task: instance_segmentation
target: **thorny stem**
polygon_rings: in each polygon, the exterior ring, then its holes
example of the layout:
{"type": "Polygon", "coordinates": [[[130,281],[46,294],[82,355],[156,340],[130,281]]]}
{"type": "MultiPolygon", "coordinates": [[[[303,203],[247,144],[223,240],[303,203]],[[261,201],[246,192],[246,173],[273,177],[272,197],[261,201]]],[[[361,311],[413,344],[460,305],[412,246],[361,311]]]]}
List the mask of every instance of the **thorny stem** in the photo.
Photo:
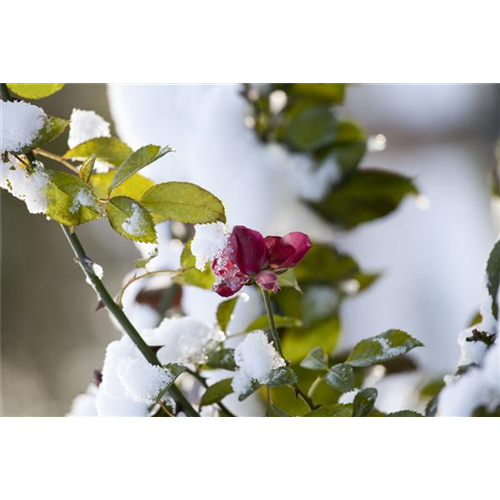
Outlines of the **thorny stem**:
{"type": "MultiPolygon", "coordinates": [[[[279,335],[276,328],[269,292],[261,288],[261,290],[265,305],[269,321],[270,327],[271,335],[273,339],[276,349],[282,358],[284,359],[280,340],[279,335]]],[[[315,410],[315,406],[311,398],[301,390],[296,382],[293,386],[294,390],[304,401],[308,405],[311,410],[315,410]]]]}
{"type": "MultiPolygon", "coordinates": [[[[87,256],[76,234],[67,227],[61,224],[62,229],[66,236],[84,273],[91,283],[103,304],[118,322],[149,363],[156,366],[162,366],[152,349],[146,343],[117,304],[115,302],[93,269],[93,263],[87,256]]],[[[169,389],[170,394],[179,405],[181,405],[187,415],[193,417],[199,417],[199,415],[179,389],[174,383],[169,389]]]]}

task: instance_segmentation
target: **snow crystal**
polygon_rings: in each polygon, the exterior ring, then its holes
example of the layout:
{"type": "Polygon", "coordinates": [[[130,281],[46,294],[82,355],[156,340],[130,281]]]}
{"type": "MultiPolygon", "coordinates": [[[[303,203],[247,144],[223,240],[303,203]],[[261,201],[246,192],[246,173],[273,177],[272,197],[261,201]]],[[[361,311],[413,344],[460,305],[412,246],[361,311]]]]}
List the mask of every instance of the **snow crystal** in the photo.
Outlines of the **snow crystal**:
{"type": "MultiPolygon", "coordinates": [[[[70,123],[68,143],[69,148],[73,148],[82,143],[95,138],[104,137],[110,137],[110,124],[93,111],[73,109],[70,119],[70,123]]],[[[94,170],[99,173],[104,173],[109,170],[109,166],[104,161],[96,160],[94,170]]]]}
{"type": "Polygon", "coordinates": [[[237,394],[245,394],[255,380],[264,385],[272,370],[285,366],[285,362],[268,340],[266,335],[261,329],[248,334],[243,341],[239,344],[235,350],[235,361],[238,368],[233,379],[232,386],[234,390],[237,394]]]}
{"type": "Polygon", "coordinates": [[[173,382],[174,378],[172,374],[162,367],[152,365],[143,358],[138,358],[134,359],[129,359],[122,361],[118,367],[118,376],[126,392],[133,400],[138,402],[153,403],[155,402],[160,392],[168,385],[173,382]]]}
{"type": "Polygon", "coordinates": [[[42,109],[34,105],[20,101],[8,102],[4,101],[0,101],[0,121],[1,125],[0,152],[2,153],[6,151],[19,152],[23,147],[31,145],[47,121],[47,116],[42,109]]]}
{"type": "Polygon", "coordinates": [[[301,197],[309,201],[318,201],[324,198],[332,186],[341,179],[341,171],[337,162],[334,158],[330,158],[318,165],[306,154],[292,154],[287,151],[281,145],[273,144],[269,146],[270,150],[279,160],[285,164],[288,173],[294,190],[301,197]]]}
{"type": "Polygon", "coordinates": [[[132,215],[128,218],[123,221],[122,225],[122,229],[129,234],[135,236],[140,237],[145,235],[145,227],[147,222],[143,213],[139,205],[135,203],[132,206],[133,211],[132,215]]]}
{"type": "Polygon", "coordinates": [[[40,162],[35,162],[31,173],[21,166],[19,162],[12,157],[12,163],[1,162],[0,180],[2,188],[10,191],[13,196],[25,202],[28,209],[32,214],[44,213],[47,207],[47,202],[46,191],[49,180],[49,176],[40,162]]]}
{"type": "Polygon", "coordinates": [[[96,203],[94,198],[90,189],[86,188],[81,188],[77,193],[77,194],[73,200],[71,207],[69,209],[70,213],[74,214],[78,211],[83,207],[95,207],[96,203]]]}
{"type": "Polygon", "coordinates": [[[227,244],[228,236],[225,224],[219,222],[208,224],[199,224],[195,225],[196,232],[191,245],[191,251],[196,259],[196,267],[200,270],[204,270],[206,264],[218,257],[227,244]]]}
{"type": "Polygon", "coordinates": [[[218,346],[218,344],[224,340],[224,334],[218,327],[212,326],[190,317],[182,317],[178,318],[165,318],[157,328],[145,330],[142,333],[143,337],[148,344],[154,346],[161,346],[157,354],[158,358],[162,364],[170,363],[193,364],[203,364],[206,360],[207,355],[218,346]]]}

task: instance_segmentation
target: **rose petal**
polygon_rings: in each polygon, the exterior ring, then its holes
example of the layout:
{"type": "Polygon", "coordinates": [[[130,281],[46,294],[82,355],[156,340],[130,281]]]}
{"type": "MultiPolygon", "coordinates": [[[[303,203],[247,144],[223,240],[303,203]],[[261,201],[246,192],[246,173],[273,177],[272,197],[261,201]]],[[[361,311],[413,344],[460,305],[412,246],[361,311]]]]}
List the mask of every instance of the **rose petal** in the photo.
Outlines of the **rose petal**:
{"type": "Polygon", "coordinates": [[[272,291],[273,293],[277,293],[281,290],[278,284],[278,276],[274,272],[268,271],[261,271],[256,278],[256,282],[259,286],[265,290],[272,291]]]}
{"type": "Polygon", "coordinates": [[[267,265],[268,255],[268,251],[263,236],[258,232],[242,226],[235,226],[229,240],[228,246],[232,249],[235,263],[244,274],[255,274],[262,270],[267,265]]]}
{"type": "Polygon", "coordinates": [[[283,238],[275,236],[266,236],[265,241],[269,255],[269,266],[273,269],[277,269],[285,267],[285,263],[295,254],[295,250],[293,246],[284,242],[283,238]]]}
{"type": "Polygon", "coordinates": [[[293,267],[297,265],[304,257],[312,245],[308,236],[303,233],[299,232],[293,232],[286,235],[282,238],[283,243],[290,245],[294,248],[295,252],[285,263],[285,267],[293,267]]]}
{"type": "Polygon", "coordinates": [[[239,291],[243,286],[243,283],[241,283],[238,288],[234,290],[224,282],[220,282],[213,285],[212,290],[222,297],[229,297],[233,295],[239,291]]]}

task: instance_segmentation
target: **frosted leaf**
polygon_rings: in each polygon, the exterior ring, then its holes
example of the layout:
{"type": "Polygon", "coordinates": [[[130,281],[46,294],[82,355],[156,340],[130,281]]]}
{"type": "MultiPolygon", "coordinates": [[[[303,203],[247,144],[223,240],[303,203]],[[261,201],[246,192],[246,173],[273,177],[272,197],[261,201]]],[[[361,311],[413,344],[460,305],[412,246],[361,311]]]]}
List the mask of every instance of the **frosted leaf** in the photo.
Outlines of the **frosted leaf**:
{"type": "Polygon", "coordinates": [[[88,188],[81,188],[77,193],[77,194],[73,200],[71,207],[69,209],[70,213],[74,214],[79,211],[83,207],[87,207],[96,208],[96,202],[91,190],[88,188]]]}
{"type": "Polygon", "coordinates": [[[204,270],[207,263],[212,261],[219,256],[227,244],[228,236],[226,226],[221,222],[215,222],[217,223],[205,224],[199,224],[195,225],[196,233],[191,244],[191,251],[196,260],[196,267],[200,270],[204,270]]]}
{"type": "Polygon", "coordinates": [[[1,126],[0,149],[0,153],[7,151],[17,152],[27,146],[31,145],[47,121],[47,116],[42,109],[34,105],[20,101],[8,102],[4,101],[0,101],[0,120],[1,126]]]}
{"type": "Polygon", "coordinates": [[[46,192],[49,182],[49,176],[40,162],[33,163],[33,172],[31,173],[21,166],[19,162],[13,158],[12,164],[1,161],[1,169],[0,173],[1,187],[11,192],[12,195],[25,202],[29,212],[34,214],[46,212],[48,201],[46,196],[46,192]]]}
{"type": "MultiPolygon", "coordinates": [[[[93,111],[73,109],[70,120],[68,144],[69,148],[73,148],[82,143],[95,138],[102,137],[110,137],[110,124],[93,111]]],[[[109,170],[109,166],[104,162],[97,159],[94,166],[94,171],[98,173],[104,173],[109,170]]]]}
{"type": "Polygon", "coordinates": [[[165,318],[157,328],[146,330],[142,332],[143,337],[149,345],[156,346],[162,346],[157,353],[158,358],[162,364],[172,363],[189,364],[203,364],[206,360],[209,353],[215,349],[225,338],[223,333],[218,327],[209,325],[193,318],[187,317],[179,318],[165,318]]]}
{"type": "Polygon", "coordinates": [[[127,233],[133,236],[140,237],[145,236],[147,232],[149,221],[145,219],[143,212],[138,204],[132,204],[132,208],[133,212],[131,216],[124,220],[122,224],[122,229],[127,233]]]}
{"type": "Polygon", "coordinates": [[[248,334],[243,341],[239,344],[235,350],[235,361],[238,368],[233,379],[232,386],[236,394],[242,395],[247,392],[255,381],[261,384],[265,384],[272,370],[285,366],[286,364],[282,357],[278,354],[273,345],[269,343],[266,335],[261,329],[248,334]]]}

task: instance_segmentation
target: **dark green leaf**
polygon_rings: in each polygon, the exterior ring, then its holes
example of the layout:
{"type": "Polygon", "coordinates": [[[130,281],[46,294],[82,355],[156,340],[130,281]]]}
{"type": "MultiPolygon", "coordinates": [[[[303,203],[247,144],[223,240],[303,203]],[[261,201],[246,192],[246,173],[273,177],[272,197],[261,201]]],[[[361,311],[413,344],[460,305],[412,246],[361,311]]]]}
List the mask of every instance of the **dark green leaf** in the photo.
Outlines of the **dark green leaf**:
{"type": "Polygon", "coordinates": [[[346,362],[352,366],[357,367],[369,366],[378,363],[382,363],[389,360],[406,354],[414,348],[423,346],[423,344],[403,331],[394,329],[373,337],[365,339],[358,343],[351,352],[346,362]]]}
{"type": "Polygon", "coordinates": [[[330,386],[339,391],[343,393],[352,391],[354,389],[355,383],[354,371],[353,371],[352,367],[346,364],[337,364],[330,368],[329,372],[324,376],[325,380],[330,386]]]}
{"type": "Polygon", "coordinates": [[[494,246],[489,256],[486,269],[487,279],[487,285],[490,296],[492,299],[492,311],[495,318],[498,318],[498,306],[497,302],[498,292],[500,285],[500,239],[494,246]]]}
{"type": "Polygon", "coordinates": [[[181,285],[186,285],[195,286],[206,289],[211,289],[214,282],[214,275],[208,264],[202,272],[195,267],[195,260],[196,260],[191,251],[191,244],[192,240],[189,240],[186,244],[181,256],[181,266],[182,272],[174,276],[175,282],[181,285]]]}
{"type": "Polygon", "coordinates": [[[313,348],[300,364],[301,367],[311,370],[328,370],[328,357],[321,347],[313,348]]]}
{"type": "Polygon", "coordinates": [[[161,158],[173,150],[170,146],[162,147],[153,145],[149,145],[141,148],[129,155],[119,167],[108,189],[109,194],[126,180],[143,168],[161,158]]]}
{"type": "Polygon", "coordinates": [[[423,417],[423,415],[415,411],[409,410],[403,410],[395,412],[389,413],[385,416],[390,417],[423,417]]]}
{"type": "Polygon", "coordinates": [[[373,409],[376,399],[378,395],[378,391],[373,388],[367,388],[358,392],[355,397],[353,403],[353,417],[367,417],[373,409]]]}
{"type": "Polygon", "coordinates": [[[385,216],[396,209],[404,197],[411,194],[416,195],[418,191],[411,179],[395,173],[372,169],[367,169],[356,172],[344,181],[336,185],[325,199],[311,205],[316,211],[330,222],[343,228],[349,229],[366,222],[385,216]]]}
{"type": "Polygon", "coordinates": [[[205,406],[217,403],[221,400],[228,395],[233,393],[232,382],[232,377],[227,379],[221,380],[210,386],[206,390],[201,399],[200,406],[205,406]]]}
{"type": "Polygon", "coordinates": [[[94,154],[99,159],[114,166],[118,166],[122,164],[128,156],[132,153],[132,149],[125,143],[114,137],[100,137],[83,142],[65,153],[64,158],[78,160],[84,160],[94,154]]]}
{"type": "Polygon", "coordinates": [[[217,309],[216,315],[217,321],[219,326],[223,332],[227,332],[227,328],[231,319],[234,309],[238,300],[238,297],[231,298],[233,299],[226,300],[220,303],[217,309]]]}
{"type": "Polygon", "coordinates": [[[240,402],[245,400],[257,391],[261,386],[261,385],[257,380],[253,380],[247,390],[247,391],[237,397],[240,402]]]}
{"type": "Polygon", "coordinates": [[[290,85],[289,94],[291,96],[315,103],[340,104],[344,101],[345,87],[345,83],[295,83],[290,85]]]}
{"type": "Polygon", "coordinates": [[[124,196],[117,196],[110,199],[106,206],[106,210],[109,221],[114,230],[121,235],[131,240],[147,243],[157,243],[157,237],[154,223],[148,211],[137,201],[124,196]]]}
{"type": "Polygon", "coordinates": [[[47,97],[57,92],[63,88],[65,84],[63,83],[6,83],[9,90],[21,97],[27,99],[34,99],[32,100],[41,99],[47,97]]]}
{"type": "Polygon", "coordinates": [[[431,399],[426,406],[425,411],[425,416],[428,417],[435,417],[438,409],[439,395],[437,395],[431,399]]]}
{"type": "Polygon", "coordinates": [[[226,222],[225,210],[221,201],[208,191],[194,184],[183,182],[166,182],[154,186],[147,191],[142,198],[142,202],[150,211],[154,213],[158,221],[174,220],[186,223],[199,224],[210,223],[219,221],[226,222]]]}
{"type": "Polygon", "coordinates": [[[334,404],[313,411],[309,413],[304,415],[304,417],[352,417],[353,407],[351,404],[334,404]]]}
{"type": "Polygon", "coordinates": [[[234,349],[228,348],[223,348],[216,351],[212,351],[209,355],[206,363],[208,367],[222,369],[232,371],[236,371],[236,365],[234,357],[234,349]]]}
{"type": "MultiPolygon", "coordinates": [[[[302,322],[296,318],[289,317],[285,317],[278,315],[274,315],[274,320],[276,328],[299,328],[302,326],[302,322]]],[[[270,328],[269,320],[267,315],[263,315],[258,318],[245,328],[245,332],[251,332],[257,330],[264,330],[270,328]]]]}
{"type": "Polygon", "coordinates": [[[271,371],[266,380],[266,386],[271,387],[277,387],[287,385],[292,385],[297,382],[297,378],[294,372],[291,368],[287,366],[278,368],[271,371]]]}
{"type": "Polygon", "coordinates": [[[81,180],[86,183],[89,183],[93,170],[95,164],[96,156],[92,156],[83,162],[83,163],[80,168],[80,170],[79,175],[81,180]]]}
{"type": "Polygon", "coordinates": [[[266,417],[290,417],[292,416],[283,410],[272,404],[269,404],[266,411],[266,417]]]}

